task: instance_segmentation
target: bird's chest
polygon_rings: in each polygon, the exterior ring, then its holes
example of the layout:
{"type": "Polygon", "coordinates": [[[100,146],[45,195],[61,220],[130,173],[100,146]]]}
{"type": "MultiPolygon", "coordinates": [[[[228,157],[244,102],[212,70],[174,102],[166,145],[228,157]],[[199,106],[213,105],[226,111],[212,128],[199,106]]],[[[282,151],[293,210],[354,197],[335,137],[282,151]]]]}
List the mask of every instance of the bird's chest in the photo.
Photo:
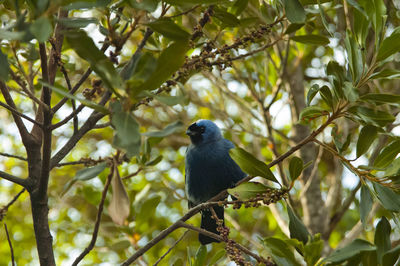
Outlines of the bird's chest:
{"type": "Polygon", "coordinates": [[[186,192],[190,201],[195,204],[198,204],[206,201],[217,194],[224,189],[231,186],[232,181],[229,177],[229,158],[228,151],[216,150],[211,147],[207,150],[202,149],[189,151],[186,157],[186,192]]]}

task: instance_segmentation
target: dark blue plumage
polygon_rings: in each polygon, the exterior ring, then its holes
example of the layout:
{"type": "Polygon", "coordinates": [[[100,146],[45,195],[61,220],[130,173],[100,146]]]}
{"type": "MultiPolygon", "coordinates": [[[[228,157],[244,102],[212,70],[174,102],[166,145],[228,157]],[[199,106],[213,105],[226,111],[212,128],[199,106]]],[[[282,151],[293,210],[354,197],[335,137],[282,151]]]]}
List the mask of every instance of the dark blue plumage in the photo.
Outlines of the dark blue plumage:
{"type": "MultiPolygon", "coordinates": [[[[208,200],[223,190],[235,186],[233,185],[246,176],[246,175],[240,168],[231,158],[229,154],[229,150],[234,147],[233,143],[222,137],[220,130],[211,120],[199,120],[188,127],[186,134],[189,136],[192,142],[188,148],[185,161],[186,187],[186,192],[189,203],[189,208],[208,200]]],[[[210,210],[204,210],[202,213],[202,219],[201,228],[218,234],[216,221],[212,217],[210,210]]],[[[203,245],[213,242],[218,242],[218,241],[204,235],[200,234],[199,239],[203,245]]],[[[217,206],[213,208],[219,218],[223,220],[223,207],[217,206]]]]}

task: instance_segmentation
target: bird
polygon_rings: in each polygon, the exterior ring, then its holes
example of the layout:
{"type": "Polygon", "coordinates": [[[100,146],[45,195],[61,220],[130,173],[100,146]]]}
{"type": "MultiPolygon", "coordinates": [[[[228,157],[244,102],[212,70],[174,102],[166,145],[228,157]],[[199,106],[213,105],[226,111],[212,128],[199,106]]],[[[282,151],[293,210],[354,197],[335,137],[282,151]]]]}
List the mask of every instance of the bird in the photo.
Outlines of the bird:
{"type": "MultiPolygon", "coordinates": [[[[247,176],[233,159],[229,156],[229,150],[235,147],[233,143],[223,137],[219,128],[214,122],[205,119],[201,119],[188,126],[186,133],[190,138],[191,142],[187,149],[185,157],[185,189],[188,200],[189,209],[210,199],[222,191],[226,189],[234,187],[237,182],[247,176]]],[[[201,211],[201,228],[219,235],[217,222],[213,217],[210,209],[205,209],[201,211]]],[[[215,239],[200,233],[199,236],[199,241],[203,246],[213,242],[221,242],[215,239]]],[[[221,206],[214,206],[213,208],[218,218],[224,221],[224,208],[221,206]]]]}

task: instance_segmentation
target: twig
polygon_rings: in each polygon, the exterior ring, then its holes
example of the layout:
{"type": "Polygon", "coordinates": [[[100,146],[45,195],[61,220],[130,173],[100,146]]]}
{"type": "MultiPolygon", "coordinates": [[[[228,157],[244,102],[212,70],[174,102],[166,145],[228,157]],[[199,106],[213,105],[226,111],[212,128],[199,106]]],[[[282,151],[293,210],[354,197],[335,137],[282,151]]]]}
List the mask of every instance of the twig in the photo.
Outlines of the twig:
{"type": "Polygon", "coordinates": [[[95,129],[99,129],[109,127],[111,124],[111,122],[105,122],[107,123],[97,124],[92,128],[95,129]]]}
{"type": "Polygon", "coordinates": [[[144,169],[140,167],[139,166],[138,170],[133,173],[130,174],[121,178],[123,180],[125,180],[137,175],[138,174],[144,169]]]}
{"type": "Polygon", "coordinates": [[[0,106],[4,107],[5,108],[14,114],[19,116],[25,119],[34,124],[38,125],[40,127],[44,126],[42,124],[27,116],[21,113],[15,109],[4,103],[0,101],[0,106]]]}
{"type": "Polygon", "coordinates": [[[95,225],[91,241],[88,246],[84,250],[75,260],[71,266],[75,266],[93,249],[96,242],[100,225],[102,213],[103,212],[104,204],[108,189],[110,185],[113,175],[113,167],[116,167],[116,165],[112,165],[114,166],[110,167],[110,172],[107,178],[107,180],[102,193],[102,196],[98,209],[95,225]]]}
{"type": "Polygon", "coordinates": [[[55,124],[51,125],[51,129],[53,130],[62,126],[67,123],[70,119],[74,118],[74,131],[76,134],[77,130],[77,125],[75,125],[77,120],[75,119],[77,114],[86,106],[82,104],[79,107],[74,110],[67,116],[62,120],[59,122],[55,124]]]}
{"type": "MultiPolygon", "coordinates": [[[[224,242],[224,238],[214,233],[208,231],[201,228],[199,228],[183,222],[178,223],[180,226],[197,232],[213,238],[218,240],[222,242],[224,242]]],[[[233,242],[236,247],[243,252],[257,260],[259,263],[263,263],[265,265],[273,265],[271,262],[264,258],[254,253],[245,247],[241,245],[236,242],[233,242]]]]}
{"type": "Polygon", "coordinates": [[[178,240],[176,240],[174,244],[159,258],[153,265],[153,266],[157,266],[160,262],[163,259],[168,255],[173,248],[175,248],[178,243],[186,236],[189,231],[190,230],[186,230],[178,240]]]}
{"type": "Polygon", "coordinates": [[[25,86],[25,85],[15,73],[11,70],[10,72],[13,79],[22,89],[28,96],[29,98],[38,104],[45,108],[47,107],[43,102],[34,95],[32,91],[25,86]]]}
{"type": "Polygon", "coordinates": [[[7,227],[6,223],[4,223],[4,227],[6,234],[8,243],[10,248],[11,258],[12,265],[14,266],[16,265],[15,262],[14,253],[11,241],[7,227]]]}
{"type": "Polygon", "coordinates": [[[15,158],[23,161],[27,161],[27,158],[24,158],[24,157],[11,154],[0,152],[0,156],[8,157],[13,158],[15,158]]]}
{"type": "Polygon", "coordinates": [[[191,12],[192,11],[193,11],[199,7],[201,6],[199,5],[195,5],[195,6],[187,10],[182,12],[175,15],[169,16],[164,16],[164,18],[173,18],[184,15],[191,12]]]}
{"type": "Polygon", "coordinates": [[[3,206],[0,210],[0,220],[1,222],[4,218],[9,208],[19,197],[25,190],[25,188],[23,188],[7,205],[3,206]]]}

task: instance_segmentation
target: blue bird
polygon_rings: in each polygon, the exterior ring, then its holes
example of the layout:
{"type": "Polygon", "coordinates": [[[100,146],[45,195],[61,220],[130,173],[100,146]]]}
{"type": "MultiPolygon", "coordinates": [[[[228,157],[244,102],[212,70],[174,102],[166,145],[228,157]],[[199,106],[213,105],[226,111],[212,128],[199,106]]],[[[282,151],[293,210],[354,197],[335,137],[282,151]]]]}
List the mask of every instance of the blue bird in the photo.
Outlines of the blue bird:
{"type": "MultiPolygon", "coordinates": [[[[185,160],[185,187],[190,208],[206,201],[213,197],[223,190],[233,187],[239,181],[247,175],[245,174],[229,155],[229,150],[235,147],[233,143],[222,137],[221,132],[217,125],[211,121],[201,119],[189,126],[186,133],[191,139],[191,143],[187,150],[185,160]]],[[[209,231],[218,234],[216,221],[212,217],[211,210],[207,209],[202,211],[201,216],[201,228],[209,231]]],[[[202,245],[220,241],[199,233],[199,240],[202,245]]],[[[224,209],[221,205],[213,207],[219,219],[224,219],[224,209]]]]}

